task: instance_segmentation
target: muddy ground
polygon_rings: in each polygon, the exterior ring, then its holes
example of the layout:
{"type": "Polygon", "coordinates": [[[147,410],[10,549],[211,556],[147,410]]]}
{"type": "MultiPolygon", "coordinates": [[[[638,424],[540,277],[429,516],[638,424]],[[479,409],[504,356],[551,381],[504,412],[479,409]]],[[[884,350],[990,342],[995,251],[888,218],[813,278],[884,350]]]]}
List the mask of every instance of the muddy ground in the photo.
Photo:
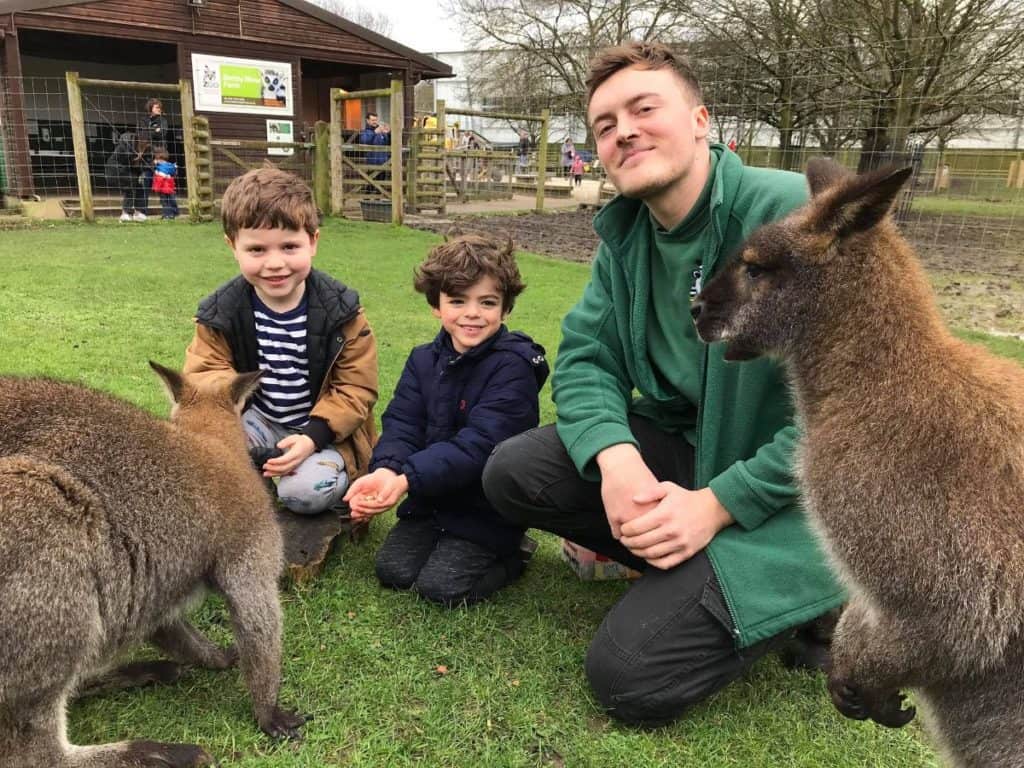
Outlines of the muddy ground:
{"type": "MultiPolygon", "coordinates": [[[[1024,222],[1012,219],[994,219],[916,216],[904,226],[904,231],[915,246],[932,280],[940,307],[951,326],[991,333],[1024,335],[1024,222]]],[[[520,249],[578,262],[588,262],[598,242],[591,226],[593,211],[567,211],[558,213],[499,216],[468,216],[457,219],[459,229],[512,237],[520,249]]],[[[443,231],[450,226],[426,223],[421,228],[443,231]]]]}

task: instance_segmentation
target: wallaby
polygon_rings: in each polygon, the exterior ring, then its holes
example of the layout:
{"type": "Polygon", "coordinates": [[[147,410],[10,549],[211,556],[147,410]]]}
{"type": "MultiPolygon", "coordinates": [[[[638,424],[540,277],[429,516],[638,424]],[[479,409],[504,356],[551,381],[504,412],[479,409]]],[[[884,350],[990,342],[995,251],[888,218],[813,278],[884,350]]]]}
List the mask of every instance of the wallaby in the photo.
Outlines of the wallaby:
{"type": "Polygon", "coordinates": [[[734,260],[707,284],[691,307],[701,339],[725,344],[726,359],[741,360],[767,353],[780,357],[789,372],[802,438],[794,463],[807,511],[852,598],[835,631],[828,687],[833,701],[842,714],[895,727],[908,723],[916,710],[903,707],[901,688],[915,688],[928,725],[951,766],[1021,768],[1024,762],[1024,370],[953,337],[943,325],[923,268],[887,213],[911,171],[883,169],[856,177],[829,160],[814,160],[808,166],[811,202],[781,221],[754,232],[734,260]]]}
{"type": "Polygon", "coordinates": [[[223,670],[239,659],[260,728],[274,737],[296,737],[305,717],[279,708],[281,617],[276,583],[282,567],[282,543],[267,491],[250,463],[239,415],[246,398],[259,381],[259,372],[240,375],[228,384],[198,386],[188,378],[151,362],[173,399],[170,423],[116,398],[80,386],[44,379],[0,377],[0,688],[0,764],[6,768],[112,768],[116,766],[195,766],[212,764],[212,758],[198,746],[135,741],[78,748],[67,743],[65,709],[68,698],[90,688],[176,678],[177,666],[166,662],[139,663],[106,673],[121,650],[149,640],[178,662],[223,670]],[[226,597],[238,648],[220,649],[179,615],[207,587],[226,597]]]}

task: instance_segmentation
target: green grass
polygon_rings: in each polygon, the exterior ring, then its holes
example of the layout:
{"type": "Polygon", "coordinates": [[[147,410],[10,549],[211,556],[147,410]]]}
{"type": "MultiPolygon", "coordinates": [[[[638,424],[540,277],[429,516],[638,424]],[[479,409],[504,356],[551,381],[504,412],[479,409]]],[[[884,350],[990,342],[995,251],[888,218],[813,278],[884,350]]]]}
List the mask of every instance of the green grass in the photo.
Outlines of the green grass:
{"type": "MultiPolygon", "coordinates": [[[[750,675],[670,727],[651,731],[623,727],[604,716],[591,698],[581,668],[590,636],[625,585],[579,582],[558,558],[556,541],[547,535],[523,579],[486,605],[449,612],[380,588],[373,577],[373,554],[394,516],[376,522],[366,543],[344,546],[314,584],[284,588],[285,626],[282,702],[314,715],[300,744],[275,744],[258,732],[252,719],[249,699],[237,672],[193,671],[174,686],[128,691],[75,703],[70,710],[70,739],[79,744],[135,738],[200,742],[226,766],[645,766],[906,768],[937,765],[916,724],[898,732],[841,718],[828,703],[822,676],[785,671],[772,657],[759,663],[750,675]]],[[[168,411],[160,387],[144,362],[150,358],[177,366],[191,334],[190,318],[199,299],[235,270],[216,226],[187,224],[123,226],[105,223],[0,233],[0,372],[55,375],[109,390],[160,414],[168,411]]],[[[332,221],[325,226],[316,264],[359,289],[379,340],[383,399],[389,396],[409,348],[432,337],[437,327],[421,296],[411,291],[411,271],[437,237],[403,228],[332,221]]],[[[520,263],[529,287],[517,305],[511,325],[528,331],[554,353],[561,317],[579,295],[588,267],[522,254],[520,263]]],[[[197,622],[221,642],[229,641],[224,607],[214,599],[198,611],[197,622]]],[[[554,418],[547,390],[543,393],[545,422],[554,418]]]]}
{"type": "Polygon", "coordinates": [[[938,195],[919,195],[914,197],[911,212],[916,214],[992,218],[1008,218],[1017,219],[1024,218],[1024,196],[1019,194],[1013,199],[988,200],[984,199],[954,197],[938,195]]]}

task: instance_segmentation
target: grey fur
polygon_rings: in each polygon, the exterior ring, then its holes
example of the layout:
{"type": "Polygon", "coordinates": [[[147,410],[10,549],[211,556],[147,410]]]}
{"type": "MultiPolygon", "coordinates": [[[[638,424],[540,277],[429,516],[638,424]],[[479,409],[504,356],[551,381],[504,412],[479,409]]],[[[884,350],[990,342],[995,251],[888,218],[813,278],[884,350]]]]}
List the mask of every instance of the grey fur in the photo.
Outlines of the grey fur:
{"type": "Polygon", "coordinates": [[[887,214],[908,173],[886,169],[857,177],[821,159],[807,169],[813,195],[810,205],[752,235],[735,261],[709,282],[693,306],[699,333],[705,341],[725,341],[727,358],[744,359],[768,352],[782,357],[790,374],[802,432],[797,468],[807,510],[852,598],[834,635],[829,690],[837,707],[848,716],[900,727],[915,714],[902,706],[901,688],[915,689],[931,732],[950,765],[966,768],[1024,768],[1024,373],[1019,366],[955,339],[943,325],[923,269],[887,214]]]}
{"type": "Polygon", "coordinates": [[[258,375],[248,374],[223,385],[199,388],[178,374],[153,364],[175,401],[170,422],[160,420],[123,401],[79,386],[50,380],[0,377],[0,606],[0,765],[22,768],[106,768],[116,766],[186,766],[211,764],[210,756],[197,746],[132,742],[86,747],[69,746],[65,733],[65,704],[78,691],[177,677],[174,664],[132,665],[107,673],[118,652],[149,640],[180,662],[223,670],[239,659],[260,728],[275,737],[296,736],[304,718],[278,708],[281,622],[276,583],[282,566],[281,541],[268,494],[250,464],[238,412],[258,375]],[[224,595],[231,613],[238,650],[218,648],[180,617],[183,610],[208,587],[224,595]]]}

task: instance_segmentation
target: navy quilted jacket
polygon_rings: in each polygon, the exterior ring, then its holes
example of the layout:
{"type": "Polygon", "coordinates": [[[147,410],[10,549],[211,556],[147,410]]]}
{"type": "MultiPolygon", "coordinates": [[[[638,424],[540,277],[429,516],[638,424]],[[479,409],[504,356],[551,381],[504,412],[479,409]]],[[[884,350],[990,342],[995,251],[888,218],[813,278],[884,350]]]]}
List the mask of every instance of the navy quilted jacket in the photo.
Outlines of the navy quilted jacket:
{"type": "Polygon", "coordinates": [[[409,356],[394,395],[382,417],[383,433],[373,453],[370,469],[388,468],[407,477],[410,491],[398,510],[398,517],[432,516],[443,530],[509,556],[516,551],[524,529],[506,523],[484,497],[481,484],[482,470],[492,450],[501,441],[539,425],[539,392],[549,373],[544,349],[521,332],[511,332],[504,326],[483,344],[460,355],[454,349],[449,335],[443,329],[432,342],[415,348],[409,356]]]}

